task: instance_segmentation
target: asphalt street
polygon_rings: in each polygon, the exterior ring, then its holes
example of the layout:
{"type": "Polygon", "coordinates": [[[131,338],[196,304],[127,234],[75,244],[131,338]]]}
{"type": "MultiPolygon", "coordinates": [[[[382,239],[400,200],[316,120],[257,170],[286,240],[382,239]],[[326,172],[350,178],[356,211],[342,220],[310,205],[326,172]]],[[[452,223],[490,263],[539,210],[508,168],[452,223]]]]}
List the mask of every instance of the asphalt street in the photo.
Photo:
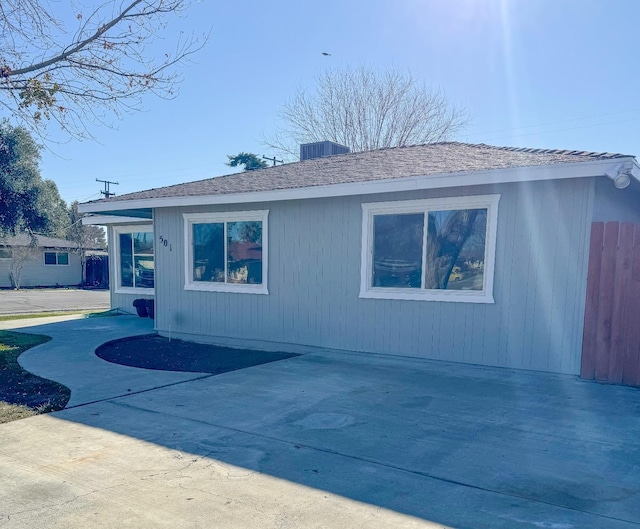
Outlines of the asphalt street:
{"type": "Polygon", "coordinates": [[[110,306],[109,290],[52,289],[22,289],[20,290],[0,290],[0,316],[5,315],[84,310],[108,310],[110,306]]]}

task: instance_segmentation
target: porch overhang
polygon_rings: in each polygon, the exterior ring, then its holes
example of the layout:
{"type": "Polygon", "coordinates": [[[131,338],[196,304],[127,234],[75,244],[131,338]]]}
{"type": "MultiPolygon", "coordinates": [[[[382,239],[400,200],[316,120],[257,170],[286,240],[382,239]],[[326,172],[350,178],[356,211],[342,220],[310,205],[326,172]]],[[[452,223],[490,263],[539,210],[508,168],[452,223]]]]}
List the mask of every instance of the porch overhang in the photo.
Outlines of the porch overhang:
{"type": "Polygon", "coordinates": [[[108,211],[102,211],[98,214],[91,214],[85,215],[82,219],[82,223],[85,225],[102,225],[121,224],[147,222],[152,222],[153,217],[151,208],[141,208],[137,209],[128,209],[108,211]]]}

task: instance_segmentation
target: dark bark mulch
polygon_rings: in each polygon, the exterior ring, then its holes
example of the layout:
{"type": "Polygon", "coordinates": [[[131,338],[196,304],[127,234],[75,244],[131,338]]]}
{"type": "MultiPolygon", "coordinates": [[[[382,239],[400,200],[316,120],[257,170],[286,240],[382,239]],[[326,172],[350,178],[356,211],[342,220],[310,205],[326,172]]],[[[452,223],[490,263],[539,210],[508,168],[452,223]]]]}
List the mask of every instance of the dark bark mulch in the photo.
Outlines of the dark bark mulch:
{"type": "Polygon", "coordinates": [[[294,357],[300,355],[293,353],[275,352],[239,349],[230,348],[165,338],[157,335],[146,335],[117,340],[103,344],[96,351],[97,356],[107,361],[128,366],[148,369],[169,371],[200,372],[218,374],[294,357]]]}

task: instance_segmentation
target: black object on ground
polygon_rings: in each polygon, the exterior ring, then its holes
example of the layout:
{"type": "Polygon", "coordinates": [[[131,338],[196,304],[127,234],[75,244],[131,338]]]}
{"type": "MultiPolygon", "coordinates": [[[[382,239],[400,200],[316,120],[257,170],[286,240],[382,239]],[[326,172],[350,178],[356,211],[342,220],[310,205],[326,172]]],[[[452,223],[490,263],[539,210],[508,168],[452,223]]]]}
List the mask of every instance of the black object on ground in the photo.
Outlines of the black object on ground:
{"type": "Polygon", "coordinates": [[[154,334],[133,337],[116,340],[101,345],[96,351],[96,355],[103,360],[127,366],[157,370],[193,372],[200,372],[218,374],[294,357],[301,355],[293,353],[238,349],[165,338],[154,334]]]}
{"type": "Polygon", "coordinates": [[[147,313],[149,318],[154,319],[155,315],[154,299],[149,299],[145,300],[145,305],[147,313]]]}
{"type": "Polygon", "coordinates": [[[148,315],[146,301],[148,300],[141,298],[133,300],[133,305],[136,309],[138,317],[147,317],[148,315]]]}

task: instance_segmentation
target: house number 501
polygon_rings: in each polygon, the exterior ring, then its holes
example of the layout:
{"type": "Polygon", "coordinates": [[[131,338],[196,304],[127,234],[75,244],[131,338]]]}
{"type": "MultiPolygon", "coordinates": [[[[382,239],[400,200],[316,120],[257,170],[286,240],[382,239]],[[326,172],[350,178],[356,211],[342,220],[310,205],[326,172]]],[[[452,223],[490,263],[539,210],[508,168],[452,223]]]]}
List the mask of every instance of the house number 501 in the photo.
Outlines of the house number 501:
{"type": "Polygon", "coordinates": [[[168,240],[163,236],[162,235],[159,237],[159,241],[162,246],[167,247],[168,247],[170,251],[172,251],[172,247],[168,240]]]}

